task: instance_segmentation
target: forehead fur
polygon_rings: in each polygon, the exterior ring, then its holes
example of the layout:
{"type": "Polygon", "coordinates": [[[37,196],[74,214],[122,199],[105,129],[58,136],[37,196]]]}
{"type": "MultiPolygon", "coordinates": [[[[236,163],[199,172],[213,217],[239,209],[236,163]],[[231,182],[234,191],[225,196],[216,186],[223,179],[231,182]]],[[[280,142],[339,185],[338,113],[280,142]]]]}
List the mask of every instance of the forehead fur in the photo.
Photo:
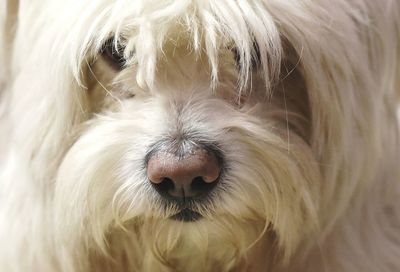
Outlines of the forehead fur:
{"type": "Polygon", "coordinates": [[[244,86],[248,78],[251,67],[251,57],[254,53],[254,44],[257,44],[261,58],[261,68],[268,86],[278,74],[280,69],[281,47],[280,38],[276,25],[264,2],[259,0],[242,1],[222,0],[204,0],[200,1],[188,0],[136,0],[122,0],[120,1],[77,1],[75,5],[67,4],[72,8],[70,12],[63,9],[63,13],[74,26],[65,29],[68,36],[63,38],[62,42],[74,56],[70,59],[77,60],[72,66],[76,68],[75,75],[79,75],[79,67],[89,53],[93,55],[97,52],[107,38],[114,35],[119,39],[125,39],[127,43],[127,56],[134,50],[139,75],[148,86],[152,86],[158,58],[163,54],[165,44],[179,38],[185,37],[188,46],[196,53],[206,54],[211,67],[211,81],[217,83],[218,77],[219,53],[221,49],[234,47],[240,57],[239,85],[244,86]],[[76,15],[76,4],[82,12],[76,15]]]}

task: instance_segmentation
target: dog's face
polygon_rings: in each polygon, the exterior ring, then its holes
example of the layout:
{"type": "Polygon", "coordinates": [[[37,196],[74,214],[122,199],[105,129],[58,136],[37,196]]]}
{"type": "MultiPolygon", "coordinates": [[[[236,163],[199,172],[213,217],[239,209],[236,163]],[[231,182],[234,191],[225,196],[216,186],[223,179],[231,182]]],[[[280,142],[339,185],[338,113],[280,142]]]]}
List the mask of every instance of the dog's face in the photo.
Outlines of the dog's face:
{"type": "MultiPolygon", "coordinates": [[[[345,48],[318,20],[306,20],[314,11],[307,5],[285,9],[284,3],[256,1],[175,1],[98,1],[72,3],[50,3],[46,14],[64,14],[54,18],[33,50],[33,55],[40,55],[54,74],[47,83],[57,91],[46,93],[48,106],[53,109],[55,128],[51,135],[63,135],[62,139],[52,142],[57,154],[54,165],[55,225],[60,238],[80,254],[92,250],[95,257],[109,251],[113,258],[137,268],[172,267],[219,267],[223,271],[242,264],[251,250],[262,252],[273,250],[278,257],[288,257],[317,227],[320,186],[323,165],[318,163],[340,151],[341,145],[322,155],[326,145],[334,145],[341,140],[341,124],[333,122],[343,117],[334,104],[346,104],[346,99],[337,90],[343,71],[335,71],[339,63],[357,62],[336,53],[345,48]],[[42,46],[52,44],[49,53],[44,55],[42,46]],[[323,53],[324,44],[337,49],[323,53]],[[333,126],[339,135],[328,136],[333,126]],[[306,31],[314,27],[313,33],[306,31]]],[[[331,177],[325,182],[334,187],[331,177]]],[[[37,24],[47,24],[48,17],[37,24]]]]}

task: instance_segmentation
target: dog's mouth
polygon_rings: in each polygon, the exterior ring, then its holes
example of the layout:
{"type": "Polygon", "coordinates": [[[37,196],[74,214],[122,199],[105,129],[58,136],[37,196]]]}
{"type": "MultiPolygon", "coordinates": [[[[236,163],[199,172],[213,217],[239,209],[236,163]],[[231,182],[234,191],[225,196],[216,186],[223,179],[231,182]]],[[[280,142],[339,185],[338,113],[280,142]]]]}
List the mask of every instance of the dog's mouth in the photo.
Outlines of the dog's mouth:
{"type": "Polygon", "coordinates": [[[199,213],[194,211],[187,208],[184,208],[178,213],[172,216],[170,218],[178,221],[189,222],[193,222],[198,220],[202,218],[202,215],[199,213]]]}

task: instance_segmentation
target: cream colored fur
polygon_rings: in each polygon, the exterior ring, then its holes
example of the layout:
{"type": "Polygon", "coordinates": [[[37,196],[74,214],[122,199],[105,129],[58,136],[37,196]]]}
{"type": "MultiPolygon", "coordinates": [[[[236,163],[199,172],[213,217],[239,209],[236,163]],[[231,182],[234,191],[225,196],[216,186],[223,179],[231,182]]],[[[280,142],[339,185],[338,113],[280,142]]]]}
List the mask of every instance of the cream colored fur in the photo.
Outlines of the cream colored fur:
{"type": "Polygon", "coordinates": [[[174,0],[63,1],[57,0],[0,0],[0,97],[1,101],[0,136],[0,271],[182,271],[357,272],[392,272],[400,270],[400,134],[397,112],[400,94],[400,2],[396,0],[297,0],[174,0]],[[146,175],[144,159],[151,146],[161,139],[176,139],[180,137],[218,145],[226,161],[223,178],[207,203],[192,207],[204,217],[196,222],[180,222],[168,219],[179,210],[173,205],[166,205],[150,185],[146,175]],[[125,44],[126,69],[114,71],[99,52],[110,36],[125,44]],[[254,44],[259,48],[260,64],[256,68],[251,62],[256,56],[254,44]]]}

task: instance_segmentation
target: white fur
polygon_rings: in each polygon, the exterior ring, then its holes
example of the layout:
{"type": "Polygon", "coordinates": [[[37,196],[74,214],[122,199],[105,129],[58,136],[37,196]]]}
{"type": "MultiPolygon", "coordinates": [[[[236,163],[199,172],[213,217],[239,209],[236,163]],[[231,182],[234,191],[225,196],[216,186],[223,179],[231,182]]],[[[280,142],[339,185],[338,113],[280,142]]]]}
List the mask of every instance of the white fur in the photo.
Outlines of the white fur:
{"type": "Polygon", "coordinates": [[[50,0],[26,1],[0,0],[0,89],[3,111],[0,121],[0,271],[358,271],[398,271],[400,267],[400,148],[399,119],[396,115],[400,93],[400,3],[394,0],[317,0],[313,1],[213,0],[60,1],[50,0]],[[163,202],[147,181],[144,159],[150,147],[161,139],[173,139],[182,136],[207,143],[217,143],[226,160],[226,170],[209,203],[194,207],[203,217],[200,221],[185,223],[169,219],[178,209],[174,206],[164,207],[163,202]],[[127,68],[120,72],[112,70],[99,54],[102,45],[112,35],[126,44],[125,56],[129,59],[127,68]],[[250,59],[255,56],[254,41],[259,45],[261,67],[253,68],[250,59]],[[241,58],[235,65],[233,47],[241,58]]]}

